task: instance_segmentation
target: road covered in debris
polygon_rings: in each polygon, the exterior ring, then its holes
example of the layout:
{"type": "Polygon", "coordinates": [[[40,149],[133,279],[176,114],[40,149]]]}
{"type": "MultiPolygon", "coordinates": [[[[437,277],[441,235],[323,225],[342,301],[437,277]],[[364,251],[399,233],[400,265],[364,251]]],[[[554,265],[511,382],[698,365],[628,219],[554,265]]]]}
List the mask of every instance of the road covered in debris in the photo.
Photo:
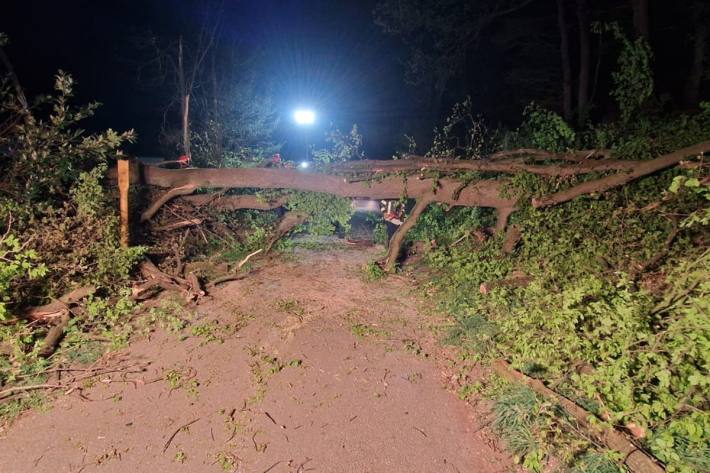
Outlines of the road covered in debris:
{"type": "Polygon", "coordinates": [[[343,247],[298,250],[253,272],[248,278],[221,285],[196,307],[182,307],[166,298],[150,313],[165,322],[160,330],[147,329],[126,349],[105,356],[87,369],[106,368],[102,376],[94,377],[81,389],[57,397],[46,411],[28,411],[0,436],[0,469],[3,473],[40,472],[284,472],[510,472],[512,462],[488,428],[485,405],[473,406],[459,399],[455,392],[461,370],[454,353],[437,342],[434,328],[446,326],[447,321],[422,300],[424,295],[407,276],[394,276],[374,283],[363,280],[363,266],[377,256],[381,248],[343,247]]]}

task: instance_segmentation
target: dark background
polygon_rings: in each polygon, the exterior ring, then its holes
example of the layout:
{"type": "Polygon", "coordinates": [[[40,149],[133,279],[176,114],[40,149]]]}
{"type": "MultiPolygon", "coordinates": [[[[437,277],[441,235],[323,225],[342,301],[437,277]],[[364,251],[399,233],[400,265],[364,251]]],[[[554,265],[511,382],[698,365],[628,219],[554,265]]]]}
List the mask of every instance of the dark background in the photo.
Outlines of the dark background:
{"type": "MultiPolygon", "coordinates": [[[[445,116],[449,106],[471,94],[475,108],[495,126],[517,127],[523,106],[532,98],[546,95],[551,108],[559,105],[557,91],[521,89],[505,79],[514,73],[523,78],[537,74],[543,61],[556,81],[559,76],[559,51],[553,50],[524,51],[526,37],[547,33],[549,45],[556,45],[555,2],[538,0],[485,32],[463,71],[448,84],[441,107],[433,108],[420,99],[421,91],[404,83],[402,62],[408,53],[397,37],[385,35],[372,19],[377,1],[243,1],[224,1],[224,38],[248,49],[259,50],[258,76],[270,85],[277,113],[282,117],[276,139],[292,149],[303,139],[303,131],[295,127],[290,118],[293,108],[302,104],[316,108],[319,121],[310,133],[314,143],[333,125],[346,132],[356,122],[364,136],[367,155],[387,158],[403,143],[403,133],[413,133],[424,143],[432,128],[445,116]],[[501,45],[501,35],[513,30],[522,39],[519,46],[501,45]]],[[[164,96],[138,83],[132,39],[146,29],[168,36],[175,36],[206,13],[207,2],[142,0],[106,1],[74,1],[5,0],[0,10],[0,31],[6,32],[11,40],[6,50],[28,95],[50,91],[53,74],[60,68],[74,75],[79,103],[96,100],[103,104],[94,120],[87,124],[87,129],[137,129],[139,139],[130,151],[142,155],[160,154],[157,138],[164,107],[164,96]]],[[[690,59],[689,41],[690,27],[677,2],[652,1],[651,25],[658,98],[679,95],[690,59]]],[[[600,120],[615,113],[608,95],[610,71],[615,67],[613,46],[605,46],[605,56],[601,56],[596,116],[600,120]]],[[[605,16],[626,26],[630,22],[628,2],[600,0],[605,16]]]]}

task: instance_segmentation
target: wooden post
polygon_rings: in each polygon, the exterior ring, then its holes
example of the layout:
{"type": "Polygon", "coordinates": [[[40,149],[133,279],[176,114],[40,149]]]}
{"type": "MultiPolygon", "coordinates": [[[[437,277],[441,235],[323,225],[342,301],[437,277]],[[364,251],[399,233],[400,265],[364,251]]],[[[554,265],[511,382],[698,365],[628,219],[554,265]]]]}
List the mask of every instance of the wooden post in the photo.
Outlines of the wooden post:
{"type": "Polygon", "coordinates": [[[129,228],[129,206],[128,199],[130,180],[130,164],[129,160],[123,159],[119,159],[117,165],[118,183],[120,198],[120,243],[121,247],[125,248],[129,246],[130,237],[129,228]]]}

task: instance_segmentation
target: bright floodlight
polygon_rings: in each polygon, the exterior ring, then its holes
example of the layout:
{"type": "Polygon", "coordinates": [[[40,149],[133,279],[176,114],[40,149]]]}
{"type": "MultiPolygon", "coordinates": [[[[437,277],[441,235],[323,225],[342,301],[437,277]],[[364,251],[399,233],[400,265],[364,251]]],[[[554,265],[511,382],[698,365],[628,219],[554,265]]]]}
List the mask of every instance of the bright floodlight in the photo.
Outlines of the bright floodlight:
{"type": "Polygon", "coordinates": [[[299,166],[300,168],[305,169],[309,167],[309,162],[305,161],[304,161],[299,164],[299,166]]]}
{"type": "Polygon", "coordinates": [[[305,109],[299,109],[294,112],[293,117],[296,123],[300,125],[309,125],[315,123],[315,113],[313,110],[305,109]]]}

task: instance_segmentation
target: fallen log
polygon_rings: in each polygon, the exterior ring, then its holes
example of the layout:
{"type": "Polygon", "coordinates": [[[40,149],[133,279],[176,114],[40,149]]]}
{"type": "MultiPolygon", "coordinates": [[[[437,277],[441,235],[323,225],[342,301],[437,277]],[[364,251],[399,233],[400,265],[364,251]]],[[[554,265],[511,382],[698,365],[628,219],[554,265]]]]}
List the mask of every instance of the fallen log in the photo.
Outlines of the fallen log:
{"type": "Polygon", "coordinates": [[[38,355],[45,358],[52,355],[64,335],[64,332],[70,321],[70,313],[68,309],[65,309],[58,318],[58,322],[50,328],[39,351],[38,355]]]}
{"type": "Polygon", "coordinates": [[[510,225],[507,230],[503,242],[501,251],[505,255],[512,253],[515,248],[520,241],[522,237],[522,233],[520,229],[517,225],[510,225]]]}
{"type": "Polygon", "coordinates": [[[93,286],[83,286],[73,290],[57,299],[53,300],[49,303],[42,306],[29,308],[23,313],[23,317],[31,321],[37,321],[46,322],[61,317],[64,311],[68,311],[71,306],[76,304],[85,298],[93,294],[97,289],[93,286]]]}
{"type": "MultiPolygon", "coordinates": [[[[631,170],[644,162],[627,160],[593,160],[575,159],[573,164],[529,164],[520,159],[507,161],[482,159],[468,160],[432,158],[417,156],[411,156],[404,159],[386,161],[376,160],[366,160],[352,161],[332,166],[332,170],[336,172],[355,172],[390,173],[411,171],[415,172],[432,171],[445,172],[468,171],[514,174],[524,172],[545,176],[551,176],[566,177],[597,172],[631,170]]],[[[539,152],[537,159],[564,159],[565,154],[539,152]]]]}
{"type": "Polygon", "coordinates": [[[523,383],[538,393],[557,402],[583,427],[610,449],[620,452],[624,457],[624,463],[632,473],[663,473],[665,470],[660,462],[620,432],[611,427],[604,427],[600,418],[595,424],[589,421],[595,416],[569,399],[558,394],[546,386],[541,381],[529,377],[513,368],[505,360],[499,360],[492,365],[496,373],[505,378],[513,381],[523,383]]]}
{"type": "MultiPolygon", "coordinates": [[[[416,199],[435,190],[435,202],[445,203],[452,206],[507,207],[514,207],[517,199],[501,197],[500,192],[506,181],[493,179],[484,180],[468,185],[458,193],[460,182],[454,179],[404,179],[398,176],[388,176],[383,179],[358,182],[348,182],[341,176],[279,168],[183,169],[165,169],[141,165],[131,167],[136,182],[159,187],[172,189],[155,201],[149,208],[156,210],[167,201],[188,191],[190,187],[209,189],[240,188],[285,189],[326,193],[347,198],[398,199],[405,193],[409,198],[416,199]]],[[[264,206],[255,196],[233,196],[228,199],[225,195],[226,202],[232,201],[241,208],[247,208],[247,205],[264,206]]],[[[189,201],[198,202],[208,197],[190,196],[189,201]]]]}

